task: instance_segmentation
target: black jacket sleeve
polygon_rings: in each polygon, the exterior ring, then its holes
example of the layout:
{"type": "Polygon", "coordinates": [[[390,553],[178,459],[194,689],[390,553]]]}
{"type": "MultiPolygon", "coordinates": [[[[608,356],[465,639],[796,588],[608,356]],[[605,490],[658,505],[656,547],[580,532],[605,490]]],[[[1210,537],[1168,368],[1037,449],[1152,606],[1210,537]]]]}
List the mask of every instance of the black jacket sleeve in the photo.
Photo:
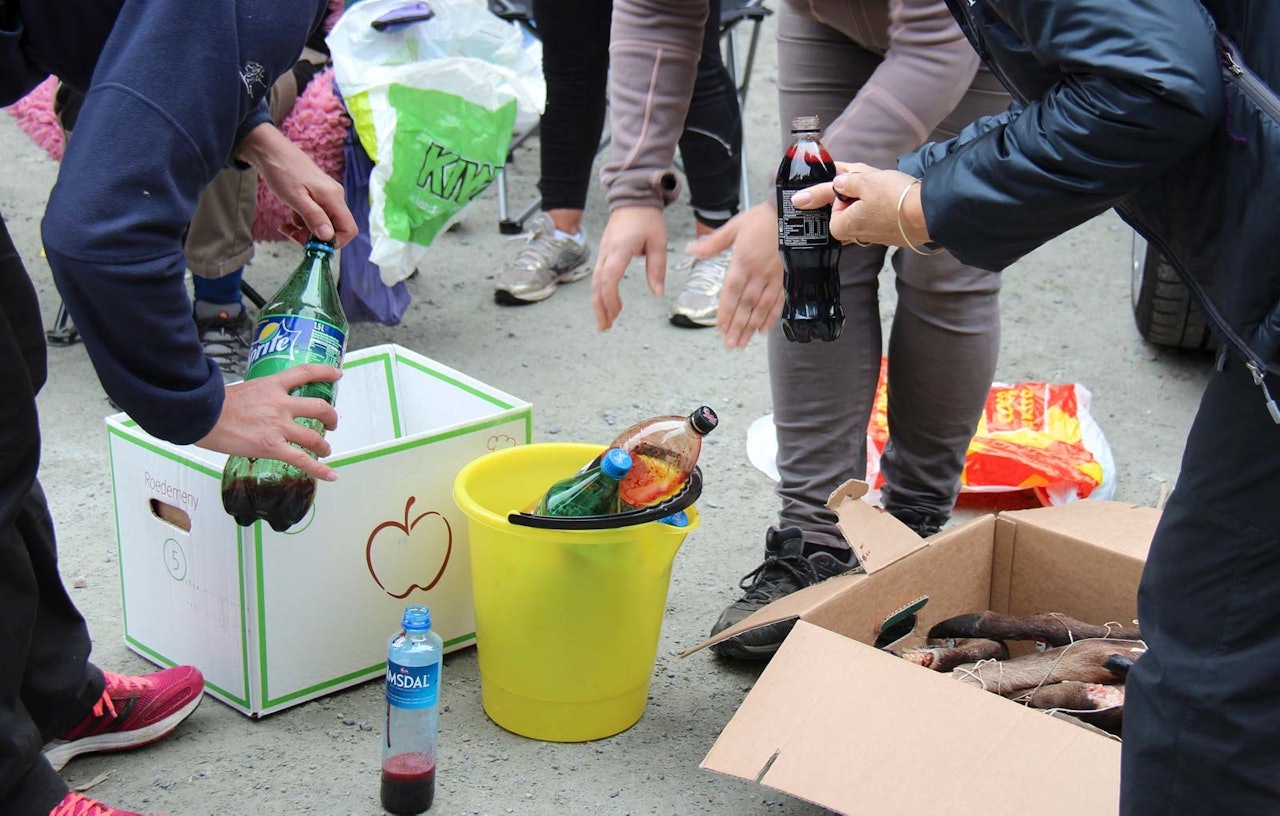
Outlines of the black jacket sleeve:
{"type": "Polygon", "coordinates": [[[981,0],[975,5],[953,3],[983,56],[1023,105],[1022,110],[989,120],[962,135],[965,144],[928,145],[902,160],[901,167],[923,169],[922,204],[931,236],[965,263],[999,271],[1048,240],[1101,213],[1156,178],[1207,139],[1223,113],[1222,83],[1211,20],[1195,0],[1043,0],[981,0]]]}

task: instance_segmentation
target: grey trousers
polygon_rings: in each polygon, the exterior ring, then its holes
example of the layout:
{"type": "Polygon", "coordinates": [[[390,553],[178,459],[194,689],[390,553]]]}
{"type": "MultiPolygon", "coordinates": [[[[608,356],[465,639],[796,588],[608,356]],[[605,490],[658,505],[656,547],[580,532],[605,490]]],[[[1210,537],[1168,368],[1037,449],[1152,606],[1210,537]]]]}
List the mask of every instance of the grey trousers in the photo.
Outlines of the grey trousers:
{"type": "MultiPolygon", "coordinates": [[[[807,544],[847,547],[825,502],[832,491],[848,478],[866,478],[866,437],[882,356],[887,354],[889,369],[888,414],[890,439],[882,461],[884,507],[890,511],[903,508],[948,519],[958,492],[967,448],[989,393],[999,349],[998,274],[965,266],[946,253],[928,258],[903,249],[849,245],[843,249],[840,266],[845,327],[835,343],[788,343],[777,327],[768,335],[768,362],[778,446],[780,526],[800,526],[807,544]],[[898,302],[885,350],[878,287],[886,255],[892,261],[898,302]]],[[[883,61],[883,55],[854,41],[855,34],[824,25],[783,2],[778,13],[779,101],[783,146],[789,142],[789,124],[796,115],[818,115],[824,127],[836,121],[883,61]]],[[[981,70],[957,107],[934,131],[932,139],[947,139],[972,120],[1005,109],[1009,101],[996,79],[981,70]]],[[[859,150],[859,155],[841,155],[837,134],[829,141],[823,140],[837,161],[861,161],[879,167],[894,167],[898,154],[916,145],[859,150]]],[[[875,104],[866,104],[845,125],[884,129],[875,104]]]]}

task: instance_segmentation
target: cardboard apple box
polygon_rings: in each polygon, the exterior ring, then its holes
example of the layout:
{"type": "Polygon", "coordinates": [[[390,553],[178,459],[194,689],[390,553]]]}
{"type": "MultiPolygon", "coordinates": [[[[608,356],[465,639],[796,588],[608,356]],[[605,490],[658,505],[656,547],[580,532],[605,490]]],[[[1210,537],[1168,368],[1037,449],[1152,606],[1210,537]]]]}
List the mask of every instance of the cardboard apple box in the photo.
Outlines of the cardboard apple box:
{"type": "Polygon", "coordinates": [[[208,692],[242,712],[258,717],[382,675],[388,639],[407,604],[427,604],[447,652],[473,644],[475,639],[467,521],[452,499],[453,479],[464,464],[495,448],[529,443],[532,433],[532,405],[400,346],[388,344],[348,353],[337,395],[338,429],[327,436],[334,452],[326,461],[340,473],[336,483],[320,482],[310,515],[283,534],[261,521],[242,529],[222,508],[220,482],[226,456],[191,446],[175,446],[149,436],[123,413],[107,417],[122,582],[125,640],[129,647],[158,665],[195,664],[205,675],[208,692]]]}
{"type": "Polygon", "coordinates": [[[1159,515],[1155,509],[1107,501],[1085,500],[1061,506],[983,516],[924,540],[886,513],[861,500],[867,485],[853,480],[836,491],[828,504],[837,514],[842,531],[863,560],[868,573],[841,575],[773,602],[735,626],[687,651],[687,655],[735,634],[779,620],[799,620],[704,759],[702,767],[757,782],[842,813],[911,816],[940,809],[957,816],[1104,816],[1118,812],[1120,745],[1110,734],[1062,720],[906,661],[874,646],[886,625],[916,607],[912,637],[920,638],[938,621],[957,615],[985,610],[1025,615],[1057,612],[1092,623],[1134,622],[1138,581],[1159,515]]]}

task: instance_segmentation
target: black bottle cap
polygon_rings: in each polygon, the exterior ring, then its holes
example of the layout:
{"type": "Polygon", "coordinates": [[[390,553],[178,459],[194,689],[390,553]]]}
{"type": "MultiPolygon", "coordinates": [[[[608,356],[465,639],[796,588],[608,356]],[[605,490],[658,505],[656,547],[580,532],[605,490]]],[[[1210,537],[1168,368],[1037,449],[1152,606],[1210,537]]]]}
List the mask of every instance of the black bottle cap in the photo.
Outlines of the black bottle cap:
{"type": "Polygon", "coordinates": [[[718,424],[718,418],[715,412],[709,406],[702,406],[689,415],[690,422],[694,430],[700,435],[705,435],[716,428],[718,424]]]}

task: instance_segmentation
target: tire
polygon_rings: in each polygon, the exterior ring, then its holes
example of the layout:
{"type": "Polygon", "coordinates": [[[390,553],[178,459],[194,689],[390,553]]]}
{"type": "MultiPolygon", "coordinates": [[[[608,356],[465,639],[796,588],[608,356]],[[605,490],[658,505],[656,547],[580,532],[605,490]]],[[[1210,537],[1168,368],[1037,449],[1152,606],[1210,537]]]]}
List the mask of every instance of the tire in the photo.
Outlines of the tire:
{"type": "Polygon", "coordinates": [[[1133,241],[1131,276],[1131,300],[1137,327],[1142,337],[1152,344],[1165,347],[1194,350],[1210,350],[1216,348],[1217,343],[1191,293],[1170,263],[1142,237],[1135,233],[1133,241]]]}

